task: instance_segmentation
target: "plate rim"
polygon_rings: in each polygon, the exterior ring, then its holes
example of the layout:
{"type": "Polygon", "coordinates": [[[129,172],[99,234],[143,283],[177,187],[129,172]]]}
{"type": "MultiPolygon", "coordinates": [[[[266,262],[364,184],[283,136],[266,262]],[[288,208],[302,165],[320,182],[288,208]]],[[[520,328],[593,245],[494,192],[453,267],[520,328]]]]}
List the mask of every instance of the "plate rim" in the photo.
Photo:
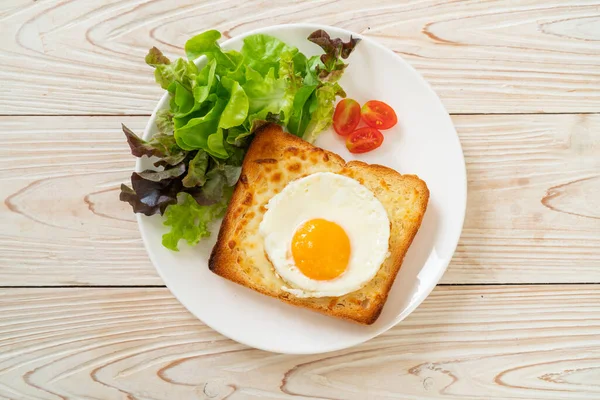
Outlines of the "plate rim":
{"type": "MultiPolygon", "coordinates": [[[[157,260],[154,252],[150,247],[143,225],[142,221],[146,216],[136,213],[136,219],[145,249],[152,264],[165,285],[171,293],[185,308],[191,314],[205,325],[220,334],[243,345],[253,348],[274,353],[300,355],[323,354],[350,348],[366,342],[386,332],[397,325],[415,310],[428,297],[444,275],[456,251],[464,227],[468,197],[468,178],[464,154],[458,133],[449,113],[438,95],[427,81],[416,69],[397,53],[375,40],[344,28],[322,24],[312,23],[291,23],[289,24],[279,24],[253,29],[239,34],[219,43],[222,46],[234,40],[258,33],[268,34],[272,31],[282,29],[305,28],[342,31],[346,34],[365,40],[371,45],[375,46],[398,59],[424,86],[437,100],[437,105],[448,120],[454,134],[453,138],[458,144],[461,171],[464,178],[461,182],[461,191],[464,205],[460,211],[460,223],[456,224],[452,246],[452,254],[446,261],[442,261],[442,265],[432,282],[422,294],[418,296],[390,323],[351,343],[331,347],[325,350],[307,351],[294,351],[294,349],[283,349],[272,347],[256,345],[245,340],[243,335],[224,333],[212,324],[206,322],[192,311],[185,300],[183,300],[169,284],[157,260]]],[[[168,99],[168,93],[164,93],[155,107],[145,126],[142,138],[147,140],[156,118],[157,112],[163,108],[168,99]]],[[[142,171],[142,159],[137,157],[134,171],[138,172],[142,171]]],[[[206,58],[202,56],[193,61],[197,64],[206,58]]]]}

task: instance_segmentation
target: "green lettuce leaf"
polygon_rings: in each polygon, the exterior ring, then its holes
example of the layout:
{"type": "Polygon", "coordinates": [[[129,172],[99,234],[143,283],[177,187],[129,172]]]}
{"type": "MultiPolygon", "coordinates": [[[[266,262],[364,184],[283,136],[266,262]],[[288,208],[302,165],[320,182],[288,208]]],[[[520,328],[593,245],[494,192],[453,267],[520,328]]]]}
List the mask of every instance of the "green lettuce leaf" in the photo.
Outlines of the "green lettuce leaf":
{"type": "Polygon", "coordinates": [[[196,78],[196,84],[193,90],[193,96],[194,100],[198,106],[197,109],[207,100],[209,96],[213,91],[215,87],[216,79],[216,63],[213,59],[207,63],[207,65],[201,69],[196,78]]]}
{"type": "Polygon", "coordinates": [[[294,92],[301,88],[305,76],[307,71],[307,59],[302,53],[289,51],[285,51],[280,55],[279,72],[278,70],[279,77],[282,77],[286,79],[294,92]]]}
{"type": "Polygon", "coordinates": [[[174,125],[173,118],[174,116],[171,110],[166,109],[162,109],[157,112],[155,122],[159,132],[159,134],[166,135],[172,135],[174,130],[174,125]]]}
{"type": "Polygon", "coordinates": [[[224,146],[224,136],[222,128],[219,127],[216,132],[210,135],[207,139],[207,144],[206,151],[215,158],[225,159],[229,156],[224,146]]]}
{"type": "Polygon", "coordinates": [[[285,78],[275,78],[275,72],[273,68],[269,69],[265,77],[251,68],[247,68],[246,81],[243,88],[249,99],[249,115],[248,119],[250,126],[255,119],[265,120],[268,114],[279,114],[282,118],[283,125],[287,124],[287,120],[291,114],[295,93],[293,89],[285,78]]]}
{"type": "Polygon", "coordinates": [[[311,112],[308,110],[311,104],[310,100],[318,85],[307,85],[300,88],[295,95],[291,115],[287,127],[289,132],[297,136],[302,137],[311,118],[311,112]]]}
{"type": "Polygon", "coordinates": [[[320,56],[316,55],[311,57],[307,60],[307,70],[304,81],[304,84],[311,86],[317,86],[321,84],[321,80],[319,79],[318,74],[319,69],[323,67],[323,65],[320,59],[320,56]]]}
{"type": "MultiPolygon", "coordinates": [[[[197,200],[204,204],[211,204],[220,200],[229,189],[227,188],[232,188],[237,182],[241,173],[241,165],[242,159],[239,160],[239,165],[235,165],[231,163],[225,163],[221,160],[213,158],[211,162],[210,170],[206,173],[206,181],[201,190],[201,194],[196,196],[197,200]]],[[[232,161],[228,159],[227,162],[232,161]]]]}
{"type": "Polygon", "coordinates": [[[222,198],[227,181],[223,170],[218,169],[214,167],[207,175],[207,179],[206,183],[202,186],[202,195],[204,198],[204,202],[209,204],[212,203],[217,202],[222,198]]]}
{"type": "Polygon", "coordinates": [[[195,77],[190,77],[191,81],[191,89],[189,89],[177,81],[172,83],[169,87],[172,92],[170,107],[173,114],[175,125],[180,126],[185,125],[202,107],[206,106],[211,94],[216,90],[217,83],[216,74],[216,62],[212,60],[201,69],[195,77]]]}
{"type": "Polygon", "coordinates": [[[230,50],[225,53],[233,63],[235,65],[232,67],[224,67],[220,69],[220,76],[223,76],[238,82],[242,85],[245,81],[245,70],[246,66],[244,62],[244,56],[239,52],[234,50],[230,50]]]}
{"type": "Polygon", "coordinates": [[[224,53],[217,42],[221,37],[221,32],[214,30],[209,30],[193,37],[186,42],[185,47],[186,54],[189,60],[194,60],[201,56],[205,55],[210,60],[214,59],[219,67],[219,75],[223,74],[224,70],[236,68],[236,64],[231,56],[232,53],[224,53]]]}
{"type": "Polygon", "coordinates": [[[178,59],[172,64],[157,48],[152,48],[146,57],[147,63],[155,68],[155,81],[163,88],[173,94],[176,91],[172,85],[177,82],[191,92],[198,70],[196,66],[192,61],[188,61],[181,58],[178,59]]]}
{"type": "Polygon", "coordinates": [[[227,130],[226,142],[231,145],[238,147],[242,147],[247,144],[246,141],[252,132],[240,126],[241,127],[235,127],[227,130]]]}
{"type": "Polygon", "coordinates": [[[192,91],[185,87],[177,81],[176,81],[171,84],[170,88],[174,88],[174,92],[173,101],[176,106],[171,108],[175,111],[175,117],[178,118],[187,115],[192,112],[195,105],[194,96],[192,91]]]}
{"type": "Polygon", "coordinates": [[[229,155],[226,161],[227,165],[236,166],[241,166],[243,162],[249,142],[249,140],[242,141],[242,146],[236,146],[225,141],[224,146],[229,155]]]}
{"type": "Polygon", "coordinates": [[[339,84],[335,83],[336,84],[326,84],[321,86],[316,89],[309,105],[308,112],[310,113],[311,117],[303,134],[303,139],[311,143],[313,143],[321,132],[328,128],[332,123],[332,119],[334,111],[334,103],[337,96],[346,97],[345,93],[339,84]]]}
{"type": "Polygon", "coordinates": [[[217,131],[218,126],[221,115],[227,103],[225,99],[217,98],[215,94],[215,102],[211,104],[210,108],[206,114],[200,117],[190,119],[185,126],[179,128],[175,128],[174,136],[179,147],[186,150],[202,149],[208,152],[208,137],[217,131]]]}
{"type": "Polygon", "coordinates": [[[206,181],[206,171],[208,167],[209,159],[208,153],[202,150],[198,150],[198,151],[188,165],[188,170],[186,175],[182,181],[184,187],[191,188],[197,186],[202,186],[206,181]]]}
{"type": "Polygon", "coordinates": [[[244,90],[238,82],[224,76],[221,81],[221,82],[225,88],[229,91],[230,95],[229,99],[221,115],[219,123],[219,127],[225,129],[231,128],[242,124],[247,119],[249,108],[249,100],[244,90]]]}
{"type": "Polygon", "coordinates": [[[195,245],[202,239],[210,236],[209,226],[211,222],[223,216],[227,207],[228,198],[223,198],[217,203],[210,205],[199,205],[197,201],[188,193],[180,193],[180,204],[174,204],[169,206],[164,214],[165,218],[164,225],[171,227],[170,231],[163,235],[162,242],[163,246],[173,251],[179,251],[178,247],[179,241],[183,239],[191,246],[195,245]]]}
{"type": "Polygon", "coordinates": [[[290,53],[292,56],[299,52],[297,48],[289,46],[277,38],[268,35],[260,34],[256,34],[245,37],[241,53],[244,57],[245,65],[253,70],[259,72],[262,76],[266,76],[272,68],[276,77],[279,77],[279,66],[282,53],[290,53]]]}
{"type": "Polygon", "coordinates": [[[157,47],[152,47],[149,51],[145,58],[145,62],[152,67],[156,67],[160,65],[168,65],[171,63],[168,57],[164,56],[164,55],[157,47]]]}

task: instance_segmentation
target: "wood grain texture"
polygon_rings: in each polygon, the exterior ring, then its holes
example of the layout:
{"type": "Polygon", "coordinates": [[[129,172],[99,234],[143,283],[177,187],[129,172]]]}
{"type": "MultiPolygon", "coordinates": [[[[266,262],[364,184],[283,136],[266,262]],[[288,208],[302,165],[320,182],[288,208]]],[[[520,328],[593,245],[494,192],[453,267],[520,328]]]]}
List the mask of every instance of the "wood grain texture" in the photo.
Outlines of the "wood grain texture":
{"type": "Polygon", "coordinates": [[[576,286],[465,287],[439,287],[420,307],[396,328],[360,346],[324,355],[302,356],[278,355],[248,348],[225,338],[205,326],[191,315],[164,289],[12,289],[0,291],[0,396],[10,399],[127,399],[133,400],[188,399],[393,399],[600,399],[600,285],[576,286]]]}
{"type": "Polygon", "coordinates": [[[455,113],[600,112],[600,5],[598,1],[563,0],[543,1],[455,1],[451,2],[379,0],[375,6],[362,0],[275,1],[253,0],[242,2],[235,0],[176,1],[116,0],[96,1],[90,0],[60,1],[3,0],[0,5],[0,21],[2,36],[0,43],[0,114],[149,114],[162,92],[153,84],[151,71],[143,62],[147,48],[157,45],[172,55],[183,55],[182,46],[191,35],[207,29],[220,29],[227,38],[269,24],[308,22],[329,24],[359,32],[380,42],[402,56],[421,72],[439,94],[449,111],[455,113]]]}
{"type": "MultiPolygon", "coordinates": [[[[463,234],[451,266],[443,279],[443,283],[477,283],[600,282],[600,120],[599,115],[523,115],[483,116],[455,116],[454,120],[464,148],[469,182],[469,202],[463,234]]],[[[129,179],[134,163],[120,129],[121,121],[140,132],[147,117],[0,117],[0,158],[4,161],[0,169],[0,281],[5,285],[131,285],[162,284],[145,252],[134,217],[128,205],[118,200],[118,186],[129,179]]]]}
{"type": "Polygon", "coordinates": [[[161,284],[149,261],[141,240],[135,217],[129,205],[118,200],[120,184],[127,180],[133,170],[135,160],[128,152],[120,130],[120,121],[139,131],[143,128],[146,118],[118,118],[86,117],[70,118],[0,117],[0,160],[2,160],[0,180],[0,273],[2,285],[10,285],[18,282],[22,285],[84,285],[88,284],[127,285],[133,281],[137,284],[161,284]]]}
{"type": "Polygon", "coordinates": [[[187,312],[165,288],[0,288],[0,400],[87,399],[159,400],[164,399],[483,399],[600,399],[600,284],[560,286],[559,282],[600,283],[600,115],[582,113],[600,113],[600,1],[411,1],[381,0],[375,5],[359,0],[273,1],[205,0],[1,0],[0,7],[0,286],[162,285],[144,250],[130,206],[118,201],[118,186],[129,179],[134,163],[120,131],[121,121],[140,133],[161,93],[142,57],[155,44],[172,56],[182,55],[184,41],[197,32],[216,27],[228,38],[268,24],[307,22],[335,25],[370,36],[406,59],[429,81],[451,113],[569,113],[573,115],[458,115],[453,117],[464,148],[469,180],[469,202],[463,235],[443,283],[558,283],[538,286],[441,286],[399,326],[361,346],[325,355],[288,357],[250,349],[215,333],[187,312]],[[75,115],[54,117],[24,115],[75,115]]]}
{"type": "Polygon", "coordinates": [[[457,116],[453,118],[460,137],[467,165],[468,185],[468,206],[462,237],[444,282],[600,282],[600,115],[575,115],[549,116],[540,115],[514,116],[457,116]]]}

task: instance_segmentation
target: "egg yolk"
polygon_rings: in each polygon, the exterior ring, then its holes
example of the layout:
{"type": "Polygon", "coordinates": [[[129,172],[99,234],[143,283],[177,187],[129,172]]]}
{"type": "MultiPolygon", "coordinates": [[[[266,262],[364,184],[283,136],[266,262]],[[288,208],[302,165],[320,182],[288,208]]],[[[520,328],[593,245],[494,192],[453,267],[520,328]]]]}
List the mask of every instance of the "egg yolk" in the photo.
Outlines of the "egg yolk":
{"type": "Polygon", "coordinates": [[[337,277],[345,271],[348,265],[351,250],[350,241],[344,229],[335,223],[324,219],[314,219],[306,222],[297,229],[292,240],[292,255],[296,265],[301,272],[309,278],[316,280],[329,280],[337,277]]]}

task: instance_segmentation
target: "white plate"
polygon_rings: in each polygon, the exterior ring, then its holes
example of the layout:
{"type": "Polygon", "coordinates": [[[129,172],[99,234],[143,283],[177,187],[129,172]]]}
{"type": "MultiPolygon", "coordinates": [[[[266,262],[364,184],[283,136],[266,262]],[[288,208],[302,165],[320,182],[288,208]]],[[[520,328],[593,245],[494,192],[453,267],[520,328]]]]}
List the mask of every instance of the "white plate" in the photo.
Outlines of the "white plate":
{"type": "MultiPolygon", "coordinates": [[[[455,250],[462,228],[466,206],[466,174],[461,146],[451,120],[438,97],[422,77],[399,56],[371,39],[364,38],[347,61],[349,65],[340,83],[349,96],[362,104],[371,99],[382,100],[392,106],[398,115],[398,125],[384,132],[385,142],[378,150],[357,157],[349,153],[340,139],[332,130],[322,133],[316,144],[340,155],[347,160],[356,159],[386,165],[406,174],[416,174],[426,182],[430,190],[430,201],[421,227],[405,259],[380,318],[372,326],[361,326],[297,308],[220,278],[208,270],[207,261],[216,237],[218,225],[214,227],[212,238],[193,248],[181,241],[180,252],[172,252],[161,246],[161,236],[166,231],[160,216],[146,217],[138,213],[138,220],[144,243],[153,263],[169,289],[188,310],[213,329],[228,337],[246,345],[273,352],[303,354],[327,352],[346,348],[366,341],[384,332],[405,318],[424,300],[441,278],[455,250]]],[[[296,24],[269,27],[246,33],[222,43],[222,48],[240,50],[245,36],[256,33],[270,34],[298,48],[308,56],[320,53],[320,48],[305,39],[316,29],[324,29],[333,37],[361,36],[342,29],[320,25],[296,24]]],[[[148,138],[155,131],[154,118],[157,110],[169,106],[166,95],[159,103],[145,130],[144,137],[148,138]]],[[[138,171],[150,166],[145,159],[135,165],[138,171]]]]}

